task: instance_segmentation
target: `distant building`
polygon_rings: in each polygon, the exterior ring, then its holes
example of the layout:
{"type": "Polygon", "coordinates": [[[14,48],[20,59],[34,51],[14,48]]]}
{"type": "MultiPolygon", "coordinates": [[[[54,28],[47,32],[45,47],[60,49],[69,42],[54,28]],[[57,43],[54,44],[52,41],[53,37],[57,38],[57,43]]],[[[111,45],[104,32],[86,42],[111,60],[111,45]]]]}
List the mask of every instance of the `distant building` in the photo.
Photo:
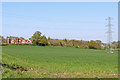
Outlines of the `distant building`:
{"type": "Polygon", "coordinates": [[[27,44],[31,44],[32,43],[32,39],[22,39],[22,36],[21,38],[15,37],[7,37],[7,44],[16,44],[20,43],[25,44],[26,43],[27,44]]]}
{"type": "Polygon", "coordinates": [[[18,42],[18,37],[7,37],[7,44],[11,44],[9,43],[13,44],[17,44],[18,42]]]}
{"type": "Polygon", "coordinates": [[[26,43],[31,44],[32,43],[32,39],[28,39],[30,40],[22,40],[21,44],[22,42],[23,44],[26,43]]]}

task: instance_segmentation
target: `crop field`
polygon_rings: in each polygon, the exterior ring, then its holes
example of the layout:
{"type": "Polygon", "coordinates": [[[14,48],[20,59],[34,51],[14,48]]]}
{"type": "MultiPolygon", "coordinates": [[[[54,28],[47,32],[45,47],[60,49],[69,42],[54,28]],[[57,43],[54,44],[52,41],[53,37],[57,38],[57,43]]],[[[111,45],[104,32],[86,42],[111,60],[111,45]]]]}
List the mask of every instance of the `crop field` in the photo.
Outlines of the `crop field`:
{"type": "Polygon", "coordinates": [[[3,74],[3,78],[117,78],[118,68],[118,52],[116,51],[113,52],[115,53],[105,53],[105,51],[104,50],[86,49],[71,48],[63,47],[52,47],[46,46],[48,47],[34,46],[3,46],[2,49],[2,56],[3,74]]]}

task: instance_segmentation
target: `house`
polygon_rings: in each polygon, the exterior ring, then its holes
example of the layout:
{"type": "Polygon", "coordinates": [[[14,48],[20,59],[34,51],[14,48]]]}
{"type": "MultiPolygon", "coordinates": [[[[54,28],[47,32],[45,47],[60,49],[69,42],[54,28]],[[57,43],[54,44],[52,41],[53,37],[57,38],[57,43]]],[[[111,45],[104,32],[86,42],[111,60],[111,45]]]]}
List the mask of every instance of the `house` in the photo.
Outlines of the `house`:
{"type": "Polygon", "coordinates": [[[30,39],[29,38],[28,43],[32,44],[32,39],[30,39]]]}
{"type": "Polygon", "coordinates": [[[24,45],[24,43],[28,44],[32,44],[32,39],[24,40],[26,39],[22,40],[21,44],[22,42],[24,45]]]}
{"type": "Polygon", "coordinates": [[[32,44],[32,39],[23,39],[21,36],[20,38],[16,37],[7,37],[7,44],[26,44],[24,43],[28,44],[32,44]]]}
{"type": "Polygon", "coordinates": [[[28,40],[22,40],[21,44],[22,42],[23,44],[28,42],[26,41],[28,40]]]}
{"type": "Polygon", "coordinates": [[[19,39],[18,37],[7,37],[7,44],[11,44],[9,43],[13,44],[17,44],[19,39]]]}

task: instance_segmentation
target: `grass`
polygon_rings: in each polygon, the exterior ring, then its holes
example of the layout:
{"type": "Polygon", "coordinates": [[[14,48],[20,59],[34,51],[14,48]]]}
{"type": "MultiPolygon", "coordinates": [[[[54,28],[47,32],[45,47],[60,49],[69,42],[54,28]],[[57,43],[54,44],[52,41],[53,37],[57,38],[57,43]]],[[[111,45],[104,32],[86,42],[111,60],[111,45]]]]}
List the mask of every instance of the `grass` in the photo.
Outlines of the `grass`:
{"type": "Polygon", "coordinates": [[[97,78],[95,77],[102,78],[117,78],[118,68],[118,52],[114,50],[114,54],[105,53],[105,51],[103,50],[84,49],[73,48],[59,47],[50,47],[32,46],[3,46],[2,49],[2,63],[5,64],[15,67],[27,69],[27,71],[22,71],[18,69],[15,70],[7,67],[3,67],[3,78],[43,78],[97,78]]]}

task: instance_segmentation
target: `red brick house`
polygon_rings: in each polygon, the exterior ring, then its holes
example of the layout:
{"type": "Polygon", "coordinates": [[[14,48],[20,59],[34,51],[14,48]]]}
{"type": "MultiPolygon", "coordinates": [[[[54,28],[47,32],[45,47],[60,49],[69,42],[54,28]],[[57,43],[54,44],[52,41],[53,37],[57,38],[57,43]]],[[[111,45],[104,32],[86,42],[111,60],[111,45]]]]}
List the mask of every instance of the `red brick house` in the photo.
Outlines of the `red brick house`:
{"type": "Polygon", "coordinates": [[[26,44],[24,43],[28,44],[32,44],[32,39],[24,39],[21,37],[22,38],[14,37],[7,37],[7,44],[16,44],[21,43],[26,44]]]}
{"type": "Polygon", "coordinates": [[[13,44],[17,44],[19,39],[18,37],[7,37],[7,44],[11,44],[9,43],[13,44]]]}

